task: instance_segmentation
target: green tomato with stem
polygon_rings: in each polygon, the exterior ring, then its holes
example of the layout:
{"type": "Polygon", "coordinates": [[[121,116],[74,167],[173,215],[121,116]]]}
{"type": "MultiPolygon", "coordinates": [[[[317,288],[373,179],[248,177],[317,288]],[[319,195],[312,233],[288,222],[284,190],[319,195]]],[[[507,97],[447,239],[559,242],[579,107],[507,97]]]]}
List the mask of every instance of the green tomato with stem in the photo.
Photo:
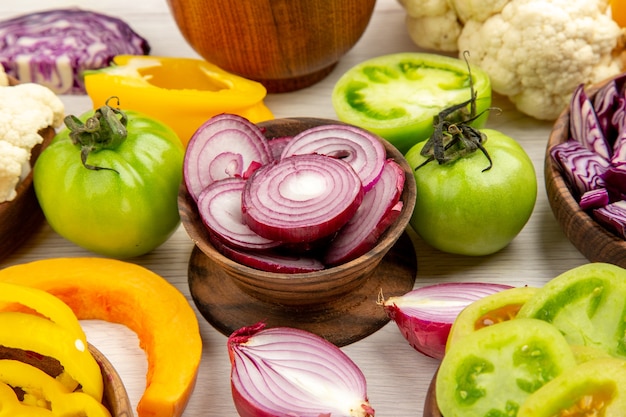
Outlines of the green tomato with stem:
{"type": "Polygon", "coordinates": [[[537,191],[537,179],[533,163],[522,147],[512,138],[496,130],[484,128],[481,132],[485,152],[478,150],[463,154],[449,162],[439,163],[421,152],[427,142],[418,143],[407,152],[406,159],[413,169],[416,182],[416,203],[410,224],[425,242],[437,249],[449,253],[474,256],[488,255],[503,249],[518,235],[529,219],[535,206],[537,191]]]}

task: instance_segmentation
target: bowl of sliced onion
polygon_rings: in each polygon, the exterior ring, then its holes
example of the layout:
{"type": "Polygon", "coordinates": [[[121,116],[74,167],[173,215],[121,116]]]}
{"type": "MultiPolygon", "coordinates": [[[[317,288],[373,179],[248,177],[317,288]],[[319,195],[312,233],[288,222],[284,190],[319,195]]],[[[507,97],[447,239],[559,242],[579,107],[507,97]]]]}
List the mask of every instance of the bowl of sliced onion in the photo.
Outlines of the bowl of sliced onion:
{"type": "Polygon", "coordinates": [[[626,73],[589,88],[580,85],[574,93],[570,104],[558,117],[551,132],[546,150],[544,172],[546,189],[552,211],[566,236],[581,253],[592,262],[607,262],[626,268],[626,104],[624,99],[626,79],[626,73]]]}
{"type": "MultiPolygon", "coordinates": [[[[302,118],[278,119],[254,125],[233,115],[221,115],[208,121],[194,135],[186,152],[184,181],[179,196],[179,208],[183,225],[196,246],[190,261],[189,278],[192,295],[200,309],[219,310],[230,317],[244,310],[252,312],[243,321],[224,325],[222,317],[218,324],[225,333],[249,323],[255,313],[260,315],[256,320],[270,318],[270,325],[292,325],[282,319],[292,319],[305,310],[309,322],[316,312],[340,309],[337,301],[351,295],[354,299],[342,306],[347,311],[349,303],[362,305],[370,295],[375,299],[380,287],[388,287],[387,293],[401,294],[412,288],[416,270],[413,245],[403,237],[415,204],[415,183],[411,168],[400,152],[386,141],[371,133],[350,125],[328,119],[302,118]],[[389,253],[396,244],[403,244],[402,254],[390,261],[389,253]],[[232,292],[243,293],[246,298],[229,297],[232,292]],[[271,321],[272,314],[281,316],[281,320],[271,321]],[[385,268],[379,268],[384,258],[385,268]]],[[[372,302],[371,309],[380,309],[372,302]]]]}
{"type": "MultiPolygon", "coordinates": [[[[40,208],[34,191],[32,173],[31,169],[24,169],[24,175],[19,179],[15,189],[15,194],[8,199],[0,202],[0,260],[9,255],[22,245],[43,224],[44,216],[40,208]]],[[[55,128],[49,127],[38,131],[42,138],[42,143],[34,147],[31,151],[30,164],[31,168],[41,152],[52,140],[55,135],[55,128]]],[[[18,84],[17,80],[9,77],[9,86],[18,84]]]]}

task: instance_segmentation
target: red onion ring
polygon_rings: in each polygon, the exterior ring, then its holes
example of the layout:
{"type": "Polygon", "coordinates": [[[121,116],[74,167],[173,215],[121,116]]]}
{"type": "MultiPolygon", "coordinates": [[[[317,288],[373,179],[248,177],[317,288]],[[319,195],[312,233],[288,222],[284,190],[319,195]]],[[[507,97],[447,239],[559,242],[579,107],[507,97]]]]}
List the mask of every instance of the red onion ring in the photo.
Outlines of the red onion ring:
{"type": "Polygon", "coordinates": [[[221,114],[213,117],[199,127],[188,143],[184,160],[184,180],[188,190],[193,199],[197,201],[199,195],[206,186],[217,180],[234,176],[243,176],[253,164],[262,165],[269,163],[272,159],[268,143],[260,128],[243,117],[233,114],[221,114]]]}
{"type": "Polygon", "coordinates": [[[365,253],[375,246],[383,233],[398,217],[402,208],[400,197],[404,187],[405,174],[402,168],[393,160],[387,160],[380,178],[372,188],[366,193],[360,206],[356,213],[340,231],[328,247],[322,262],[329,266],[338,265],[353,259],[365,253]]]}
{"type": "Polygon", "coordinates": [[[373,417],[374,411],[368,402],[365,377],[356,364],[340,349],[321,337],[306,331],[287,327],[265,328],[263,322],[255,325],[237,330],[228,338],[228,349],[231,362],[231,384],[233,399],[240,417],[318,417],[322,416],[345,417],[373,417]]]}
{"type": "Polygon", "coordinates": [[[369,190],[375,183],[381,174],[386,156],[386,152],[380,140],[373,134],[357,127],[348,125],[331,124],[314,127],[306,130],[293,137],[283,150],[281,158],[286,158],[293,155],[312,154],[320,154],[342,159],[350,164],[361,179],[365,191],[369,190]]]}
{"type": "Polygon", "coordinates": [[[241,196],[246,183],[245,179],[238,177],[232,177],[213,182],[203,189],[198,198],[197,204],[200,216],[205,226],[218,238],[228,245],[244,249],[259,250],[271,248],[278,246],[280,242],[264,238],[253,232],[244,222],[241,209],[241,196]]]}
{"type": "Polygon", "coordinates": [[[315,154],[309,155],[295,155],[261,167],[248,179],[242,195],[242,208],[244,221],[254,232],[268,239],[292,243],[311,242],[330,235],[338,230],[352,217],[362,202],[363,188],[359,178],[350,165],[342,160],[315,154]]]}

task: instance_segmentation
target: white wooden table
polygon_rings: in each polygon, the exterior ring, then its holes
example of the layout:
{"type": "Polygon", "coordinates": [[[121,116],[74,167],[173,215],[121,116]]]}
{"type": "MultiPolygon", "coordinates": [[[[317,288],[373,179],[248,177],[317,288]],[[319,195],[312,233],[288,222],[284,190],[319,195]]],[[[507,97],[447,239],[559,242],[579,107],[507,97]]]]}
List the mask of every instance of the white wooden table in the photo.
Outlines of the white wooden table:
{"type": "MultiPolygon", "coordinates": [[[[505,99],[496,96],[493,103],[504,110],[501,115],[491,117],[488,125],[516,138],[530,155],[535,165],[539,190],[536,208],[528,224],[510,246],[493,256],[472,258],[443,254],[418,242],[416,247],[418,263],[416,286],[447,281],[464,280],[501,282],[516,285],[540,285],[564,271],[587,262],[565,237],[555,220],[548,205],[543,184],[543,168],[544,152],[551,124],[534,120],[515,111],[505,99]]],[[[414,351],[402,337],[394,324],[390,323],[374,334],[343,349],[362,369],[367,379],[370,400],[378,417],[421,417],[425,394],[438,362],[414,351]]],[[[358,44],[346,55],[330,76],[312,87],[296,92],[269,96],[266,102],[276,117],[307,116],[336,119],[330,100],[330,94],[336,80],[350,67],[368,58],[385,54],[419,50],[408,37],[404,24],[405,12],[395,0],[379,0],[370,25],[358,44]]],[[[129,2],[125,0],[22,0],[0,2],[0,18],[7,18],[25,12],[75,5],[121,17],[151,43],[153,55],[198,57],[196,53],[185,43],[169,13],[165,0],[145,0],[129,2]]],[[[229,375],[230,366],[226,348],[226,337],[214,329],[198,314],[204,346],[197,384],[184,415],[186,417],[237,416],[230,394],[229,375]]],[[[138,346],[136,335],[123,326],[97,322],[84,322],[90,342],[105,353],[121,374],[134,407],[143,393],[147,365],[143,351],[138,346]]],[[[182,227],[165,244],[150,254],[131,260],[156,272],[178,287],[190,300],[187,282],[187,264],[193,245],[182,227]]],[[[0,267],[51,257],[80,257],[93,255],[62,239],[45,224],[39,232],[12,256],[1,262],[0,267]]],[[[90,108],[91,102],[87,96],[63,96],[67,113],[79,114],[90,108]]]]}

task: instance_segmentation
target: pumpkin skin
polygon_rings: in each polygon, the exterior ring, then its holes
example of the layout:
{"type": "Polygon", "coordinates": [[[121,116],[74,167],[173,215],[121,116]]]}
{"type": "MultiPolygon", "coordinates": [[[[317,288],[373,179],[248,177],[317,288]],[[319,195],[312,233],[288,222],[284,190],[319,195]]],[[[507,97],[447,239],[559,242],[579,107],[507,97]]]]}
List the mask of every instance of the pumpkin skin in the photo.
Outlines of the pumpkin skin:
{"type": "Polygon", "coordinates": [[[107,258],[51,258],[12,266],[0,270],[0,282],[15,283],[44,290],[61,299],[72,309],[79,320],[97,319],[125,325],[137,334],[142,348],[146,352],[148,365],[146,389],[137,407],[138,417],[178,417],[182,415],[195,384],[202,351],[202,342],[195,313],[182,293],[162,277],[139,265],[107,258]]]}
{"type": "Polygon", "coordinates": [[[206,60],[230,72],[263,83],[270,93],[292,91],[312,85],[329,74],[342,56],[354,46],[368,26],[375,4],[375,0],[266,0],[244,1],[220,0],[168,0],[168,5],[182,35],[193,49],[206,60]]]}

